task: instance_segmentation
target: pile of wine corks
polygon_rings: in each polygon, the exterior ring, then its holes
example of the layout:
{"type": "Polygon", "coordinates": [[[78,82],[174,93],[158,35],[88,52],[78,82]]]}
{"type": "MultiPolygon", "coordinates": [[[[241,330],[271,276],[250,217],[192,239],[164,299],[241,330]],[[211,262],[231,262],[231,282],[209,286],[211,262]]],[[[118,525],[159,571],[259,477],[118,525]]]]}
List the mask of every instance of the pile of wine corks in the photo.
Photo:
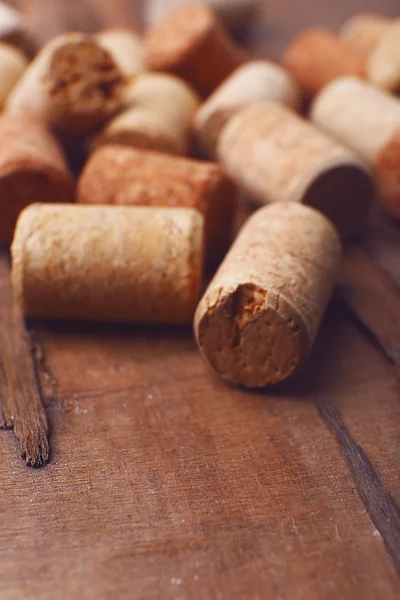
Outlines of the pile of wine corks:
{"type": "Polygon", "coordinates": [[[390,214],[400,218],[400,99],[400,63],[395,41],[400,21],[372,15],[357,15],[337,33],[316,29],[301,33],[288,47],[280,64],[250,54],[233,39],[229,28],[254,16],[254,1],[192,3],[181,0],[173,12],[163,15],[164,3],[149,3],[149,29],[143,34],[128,30],[109,30],[91,34],[76,32],[61,34],[35,52],[21,15],[0,5],[0,163],[0,242],[11,245],[13,290],[26,317],[131,322],[194,323],[196,339],[204,359],[226,381],[248,387],[261,387],[281,382],[297,371],[309,356],[334,287],[341,259],[342,244],[363,231],[376,195],[390,214]],[[253,212],[234,239],[238,205],[253,212]]]}

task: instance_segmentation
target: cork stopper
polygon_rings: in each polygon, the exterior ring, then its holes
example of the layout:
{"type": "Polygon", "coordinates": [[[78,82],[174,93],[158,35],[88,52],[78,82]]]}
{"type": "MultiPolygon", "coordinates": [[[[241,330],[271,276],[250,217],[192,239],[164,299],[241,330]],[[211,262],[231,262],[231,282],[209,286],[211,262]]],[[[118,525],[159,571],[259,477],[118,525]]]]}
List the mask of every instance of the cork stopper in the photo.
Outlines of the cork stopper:
{"type": "Polygon", "coordinates": [[[400,186],[399,182],[400,164],[400,127],[392,136],[383,148],[379,155],[377,156],[375,168],[380,196],[381,202],[387,213],[396,219],[400,219],[400,186]]]}
{"type": "Polygon", "coordinates": [[[340,30],[339,34],[342,40],[346,42],[352,49],[363,55],[364,59],[367,59],[376,46],[391,23],[392,19],[384,16],[372,13],[360,13],[355,15],[346,21],[340,30]]]}
{"type": "Polygon", "coordinates": [[[124,103],[130,107],[111,120],[95,139],[92,144],[92,148],[111,143],[116,143],[174,154],[184,154],[188,152],[192,122],[200,101],[196,93],[182,80],[169,74],[151,73],[145,73],[134,78],[124,93],[124,103]]]}
{"type": "Polygon", "coordinates": [[[25,55],[17,48],[5,43],[0,42],[0,63],[1,67],[0,90],[0,110],[3,110],[7,98],[27,67],[28,61],[25,55]]]}
{"type": "Polygon", "coordinates": [[[218,156],[227,172],[246,193],[256,200],[265,203],[288,201],[307,204],[318,209],[331,219],[343,236],[351,235],[362,227],[367,216],[374,194],[374,188],[368,169],[358,157],[286,107],[271,102],[257,104],[241,110],[231,119],[222,132],[218,145],[218,156]]]}
{"type": "Polygon", "coordinates": [[[124,29],[107,29],[99,33],[95,36],[97,41],[105,50],[109,52],[120,71],[127,77],[131,77],[144,70],[144,61],[141,37],[132,30],[124,29]]]}
{"type": "Polygon", "coordinates": [[[234,71],[231,76],[218,87],[215,91],[201,106],[196,115],[195,122],[195,128],[203,146],[211,156],[215,155],[216,148],[219,136],[226,123],[241,109],[256,102],[269,101],[275,101],[298,109],[301,99],[301,95],[296,83],[288,72],[280,66],[266,60],[254,60],[246,63],[234,71]]]}
{"type": "Polygon", "coordinates": [[[291,73],[305,94],[312,97],[327,84],[336,78],[347,75],[352,75],[362,77],[364,73],[364,57],[354,50],[336,35],[323,28],[313,28],[305,31],[296,36],[286,50],[283,57],[283,64],[291,73]]]}
{"type": "Polygon", "coordinates": [[[0,2],[0,41],[11,45],[21,50],[26,56],[31,57],[36,51],[37,44],[32,34],[24,21],[22,14],[4,2],[0,2]]]}
{"type": "Polygon", "coordinates": [[[193,317],[201,285],[203,218],[196,210],[174,208],[95,206],[46,204],[34,204],[23,211],[18,221],[12,248],[12,280],[14,295],[26,315],[31,317],[115,321],[186,322],[193,317]]]}
{"type": "Polygon", "coordinates": [[[181,77],[187,81],[203,96],[207,96],[243,62],[244,58],[243,52],[228,35],[215,13],[203,4],[187,4],[168,16],[161,23],[150,29],[144,41],[145,61],[148,69],[155,71],[166,71],[181,77]]]}
{"type": "Polygon", "coordinates": [[[370,55],[367,64],[367,78],[376,86],[390,92],[396,93],[400,93],[400,18],[393,21],[387,28],[375,48],[370,55]]]}
{"type": "Polygon", "coordinates": [[[98,44],[93,36],[76,33],[68,33],[56,37],[44,47],[22,76],[9,98],[7,104],[7,112],[11,114],[33,114],[42,118],[49,124],[62,131],[79,134],[87,133],[99,125],[121,108],[124,78],[109,53],[98,44]]]}
{"type": "Polygon", "coordinates": [[[315,210],[295,203],[281,203],[262,208],[247,221],[205,293],[196,311],[194,325],[198,345],[205,360],[226,381],[247,387],[262,387],[283,381],[295,373],[308,357],[332,291],[341,255],[341,247],[337,233],[328,220],[315,210]]]}
{"type": "Polygon", "coordinates": [[[207,259],[217,261],[224,255],[232,238],[232,228],[236,205],[236,189],[219,164],[176,157],[119,146],[109,145],[99,149],[90,157],[80,177],[78,185],[78,202],[88,204],[138,205],[193,208],[199,211],[205,218],[205,247],[207,259]]]}
{"type": "Polygon", "coordinates": [[[0,244],[7,244],[12,240],[15,224],[21,210],[33,202],[52,202],[55,198],[59,202],[73,202],[74,185],[58,143],[41,121],[33,117],[2,115],[0,121],[0,244]]]}

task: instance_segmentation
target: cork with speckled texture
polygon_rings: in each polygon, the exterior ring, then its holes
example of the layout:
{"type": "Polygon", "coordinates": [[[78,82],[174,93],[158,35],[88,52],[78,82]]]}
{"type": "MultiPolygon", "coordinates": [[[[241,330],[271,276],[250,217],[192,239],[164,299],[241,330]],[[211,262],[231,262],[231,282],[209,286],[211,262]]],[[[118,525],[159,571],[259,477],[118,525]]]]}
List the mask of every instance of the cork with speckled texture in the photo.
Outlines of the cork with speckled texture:
{"type": "Polygon", "coordinates": [[[295,372],[305,361],[313,344],[324,312],[332,291],[341,255],[341,245],[336,230],[326,218],[313,209],[294,203],[283,203],[265,207],[256,212],[246,223],[204,295],[197,309],[195,317],[195,333],[200,350],[207,361],[224,380],[248,387],[261,387],[283,381],[295,372]]]}
{"type": "Polygon", "coordinates": [[[339,34],[343,41],[352,48],[360,53],[367,59],[376,46],[391,23],[392,19],[382,15],[371,13],[359,13],[347,20],[341,28],[339,34]]]}
{"type": "Polygon", "coordinates": [[[28,65],[28,60],[22,51],[8,44],[2,43],[0,40],[0,63],[1,67],[0,90],[0,110],[4,109],[5,103],[9,95],[28,65]]]}
{"type": "Polygon", "coordinates": [[[341,76],[350,75],[362,77],[364,73],[364,57],[344,43],[337,35],[324,28],[312,28],[304,31],[295,37],[284,52],[283,61],[284,66],[289,70],[305,94],[311,97],[331,81],[341,76]]]}
{"type": "Polygon", "coordinates": [[[233,116],[242,108],[256,102],[267,101],[275,101],[296,108],[300,106],[301,94],[296,83],[289,73],[279,65],[265,60],[254,60],[246,63],[233,72],[231,76],[218,87],[215,91],[202,105],[197,112],[194,124],[195,128],[204,148],[208,151],[210,155],[214,155],[220,133],[229,120],[233,116]]]}
{"type": "Polygon", "coordinates": [[[134,78],[124,91],[124,103],[128,108],[112,119],[106,126],[94,139],[91,144],[92,148],[111,143],[116,143],[174,154],[186,154],[189,149],[193,118],[200,103],[200,100],[194,90],[182,80],[169,74],[153,73],[144,73],[134,78]]]}
{"type": "Polygon", "coordinates": [[[33,114],[42,118],[50,125],[68,134],[84,134],[99,126],[122,107],[123,99],[124,76],[108,52],[99,45],[93,36],[77,33],[66,33],[58,36],[46,44],[26,70],[8,99],[6,109],[9,114],[33,114]]]}
{"type": "Polygon", "coordinates": [[[241,110],[231,119],[222,132],[218,145],[218,156],[226,171],[247,194],[262,203],[289,201],[300,202],[316,207],[333,221],[342,235],[349,235],[362,228],[374,195],[374,188],[368,169],[357,156],[288,108],[273,102],[256,104],[241,110]]]}
{"type": "Polygon", "coordinates": [[[400,18],[394,20],[388,27],[374,49],[371,53],[367,62],[366,73],[369,80],[378,87],[393,93],[400,93],[400,18]]]}
{"type": "Polygon", "coordinates": [[[245,57],[244,51],[232,40],[215,13],[208,7],[200,3],[194,3],[182,7],[168,15],[162,22],[150,29],[144,39],[145,62],[149,70],[170,72],[181,77],[187,81],[203,96],[207,96],[243,62],[245,57]]]}
{"type": "Polygon", "coordinates": [[[144,62],[142,44],[140,36],[132,30],[126,29],[106,29],[95,36],[100,45],[111,54],[114,60],[123,74],[129,78],[143,71],[144,69],[144,62]]]}
{"type": "Polygon", "coordinates": [[[139,205],[177,207],[186,207],[198,210],[205,217],[205,250],[208,259],[217,260],[223,256],[232,238],[232,226],[236,208],[236,188],[218,163],[200,161],[109,144],[95,151],[88,161],[79,179],[77,201],[86,204],[139,205]]]}
{"type": "Polygon", "coordinates": [[[0,209],[1,213],[0,226],[0,243],[9,243],[12,239],[16,220],[22,209],[34,202],[72,202],[74,195],[74,184],[61,150],[56,140],[41,121],[33,117],[4,115],[0,117],[0,209]]]}
{"type": "Polygon", "coordinates": [[[23,211],[18,221],[12,247],[12,275],[13,291],[25,314],[31,317],[112,321],[187,322],[192,318],[200,291],[202,272],[203,217],[196,210],[175,208],[95,206],[46,204],[35,204],[23,211]]]}

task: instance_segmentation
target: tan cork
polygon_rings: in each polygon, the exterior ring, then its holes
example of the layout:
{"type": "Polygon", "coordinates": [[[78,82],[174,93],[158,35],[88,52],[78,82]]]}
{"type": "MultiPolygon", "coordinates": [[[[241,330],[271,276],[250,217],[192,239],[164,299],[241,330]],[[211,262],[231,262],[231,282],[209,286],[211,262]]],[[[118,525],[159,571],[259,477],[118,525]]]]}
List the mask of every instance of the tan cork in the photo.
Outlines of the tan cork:
{"type": "Polygon", "coordinates": [[[0,42],[0,63],[1,67],[0,90],[0,110],[3,110],[6,101],[12,90],[24,72],[28,64],[26,56],[17,48],[5,43],[0,42]]]}
{"type": "Polygon", "coordinates": [[[205,219],[205,247],[207,258],[213,261],[221,259],[232,239],[232,227],[236,206],[236,189],[219,164],[177,157],[120,146],[109,145],[99,149],[90,157],[80,177],[78,185],[78,202],[88,204],[136,205],[194,208],[203,214],[205,219]]]}
{"type": "Polygon", "coordinates": [[[292,375],[307,359],[318,331],[323,314],[331,295],[341,256],[341,245],[336,230],[324,216],[309,207],[293,203],[283,203],[264,207],[252,215],[243,228],[205,293],[196,311],[194,324],[198,345],[204,358],[224,380],[247,387],[262,387],[280,382],[292,375]]]}
{"type": "Polygon", "coordinates": [[[376,174],[381,203],[387,212],[393,217],[400,219],[400,127],[392,136],[383,148],[376,160],[375,167],[376,174]]]}
{"type": "Polygon", "coordinates": [[[304,92],[311,97],[332,80],[345,75],[363,76],[365,60],[361,53],[356,52],[337,36],[328,30],[321,28],[313,28],[300,33],[289,45],[283,56],[283,64],[289,70],[304,92]]]}
{"type": "Polygon", "coordinates": [[[50,125],[69,134],[84,134],[97,127],[121,108],[123,101],[123,88],[124,78],[109,53],[98,44],[93,36],[76,33],[68,33],[56,37],[45,46],[26,70],[8,99],[7,110],[10,114],[33,114],[41,117],[50,125]]]}
{"type": "Polygon", "coordinates": [[[26,55],[30,57],[35,53],[37,44],[32,34],[27,26],[21,13],[4,2],[0,2],[0,41],[9,44],[18,48],[26,55]]]}
{"type": "Polygon", "coordinates": [[[376,86],[389,92],[400,93],[400,18],[393,21],[384,33],[375,48],[370,55],[367,63],[366,72],[368,80],[376,86]]]}
{"type": "Polygon", "coordinates": [[[0,119],[0,209],[1,213],[0,226],[0,243],[5,244],[11,242],[16,221],[20,212],[29,204],[35,202],[72,202],[74,193],[74,185],[58,143],[42,122],[33,117],[2,115],[0,119]]]}
{"type": "Polygon", "coordinates": [[[195,3],[186,5],[167,16],[161,23],[150,29],[144,40],[145,61],[149,70],[169,72],[181,77],[190,83],[202,96],[207,96],[244,61],[244,53],[229,36],[216,14],[205,5],[195,3]]]}
{"type": "Polygon", "coordinates": [[[231,76],[217,88],[213,94],[202,104],[196,115],[195,122],[195,128],[203,146],[212,157],[215,153],[218,139],[223,128],[229,120],[242,108],[256,102],[267,101],[275,101],[296,108],[300,106],[301,94],[296,83],[289,73],[277,64],[264,60],[254,60],[246,63],[233,72],[231,76]]]}
{"type": "Polygon", "coordinates": [[[95,206],[46,204],[35,204],[26,209],[19,218],[12,247],[12,280],[14,293],[25,314],[30,317],[115,321],[188,322],[193,316],[201,287],[203,218],[196,210],[174,208],[95,206]]]}
{"type": "Polygon", "coordinates": [[[112,119],[93,141],[92,148],[105,144],[116,143],[174,154],[186,154],[189,149],[192,122],[200,101],[195,91],[182,80],[169,74],[153,73],[144,73],[134,78],[124,91],[124,103],[130,107],[112,119]]]}
{"type": "MultiPolygon", "coordinates": [[[[204,4],[208,5],[228,27],[233,28],[242,27],[252,20],[257,13],[259,6],[258,0],[205,0],[204,4]]],[[[167,2],[164,0],[148,0],[145,4],[145,21],[148,26],[152,26],[164,18],[170,12],[186,4],[190,3],[190,0],[170,0],[167,2]]]]}
{"type": "Polygon", "coordinates": [[[342,40],[346,42],[350,47],[363,55],[364,59],[367,59],[376,46],[391,23],[393,19],[380,15],[372,13],[360,13],[355,15],[346,21],[340,30],[339,34],[342,40]]]}
{"type": "Polygon", "coordinates": [[[288,108],[272,102],[259,104],[243,109],[231,119],[222,132],[218,145],[218,156],[226,171],[246,193],[256,200],[264,203],[288,201],[301,202],[317,208],[332,220],[342,235],[351,235],[362,227],[367,216],[374,194],[374,188],[368,169],[357,156],[288,108]]]}
{"type": "Polygon", "coordinates": [[[110,53],[118,67],[125,76],[131,77],[144,70],[144,61],[142,43],[140,36],[132,30],[124,29],[108,29],[98,33],[95,37],[102,47],[110,53]]]}

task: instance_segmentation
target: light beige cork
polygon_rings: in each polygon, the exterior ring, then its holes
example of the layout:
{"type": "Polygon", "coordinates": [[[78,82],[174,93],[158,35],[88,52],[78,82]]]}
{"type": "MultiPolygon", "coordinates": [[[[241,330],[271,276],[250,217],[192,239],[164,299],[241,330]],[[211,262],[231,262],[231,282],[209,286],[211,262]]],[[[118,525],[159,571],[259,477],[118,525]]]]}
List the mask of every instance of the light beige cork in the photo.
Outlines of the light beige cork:
{"type": "Polygon", "coordinates": [[[22,75],[28,65],[28,61],[25,55],[17,48],[5,43],[0,42],[0,67],[1,71],[0,84],[0,110],[3,110],[6,101],[12,90],[22,75]]]}
{"type": "Polygon", "coordinates": [[[33,117],[21,116],[1,115],[0,121],[0,244],[7,244],[11,242],[16,221],[20,212],[29,204],[35,202],[72,202],[74,195],[74,184],[65,162],[62,152],[56,140],[42,122],[33,117]]]}
{"type": "Polygon", "coordinates": [[[90,206],[79,205],[35,204],[23,211],[18,221],[12,248],[12,281],[14,293],[25,314],[31,317],[112,321],[189,322],[193,316],[201,287],[203,218],[196,210],[175,208],[90,206]]]}
{"type": "MultiPolygon", "coordinates": [[[[237,28],[242,27],[252,20],[257,13],[259,6],[258,0],[205,0],[204,4],[208,5],[229,28],[237,28]]],[[[144,8],[145,12],[144,17],[147,26],[152,26],[167,16],[169,12],[186,4],[190,3],[190,0],[170,0],[167,2],[164,0],[147,0],[144,8]]]]}
{"type": "Polygon", "coordinates": [[[222,132],[218,145],[218,156],[226,171],[246,193],[256,200],[264,203],[288,201],[304,203],[315,207],[331,219],[342,235],[351,235],[362,227],[367,216],[374,194],[374,188],[368,169],[358,157],[287,107],[271,102],[257,104],[241,110],[231,119],[222,132]]]}
{"type": "Polygon", "coordinates": [[[324,28],[313,28],[304,31],[295,37],[286,49],[283,58],[283,64],[291,73],[305,94],[311,97],[331,81],[339,77],[347,75],[364,76],[365,59],[362,54],[354,50],[336,35],[324,28]]]}
{"type": "Polygon", "coordinates": [[[390,92],[396,93],[400,93],[400,18],[393,21],[384,33],[375,48],[371,53],[367,62],[366,71],[367,77],[369,81],[378,87],[390,92]]]}
{"type": "Polygon", "coordinates": [[[0,41],[14,46],[20,49],[26,56],[32,56],[36,50],[36,43],[32,34],[27,26],[21,13],[4,2],[0,2],[0,41]]]}
{"type": "Polygon", "coordinates": [[[252,215],[243,228],[205,293],[196,311],[194,323],[197,342],[203,356],[212,368],[226,381],[248,387],[262,387],[281,382],[296,372],[308,357],[333,288],[341,256],[341,247],[337,231],[324,216],[309,207],[294,203],[283,203],[264,207],[252,215]]]}
{"type": "Polygon", "coordinates": [[[107,29],[97,34],[96,39],[104,49],[108,51],[112,56],[115,62],[123,74],[129,78],[144,70],[144,61],[141,37],[133,31],[128,29],[107,29]]]}
{"type": "Polygon", "coordinates": [[[207,96],[231,74],[245,60],[245,53],[232,39],[215,13],[206,5],[199,3],[193,3],[183,6],[170,14],[160,23],[150,29],[144,39],[145,62],[148,69],[154,71],[166,71],[181,77],[191,84],[202,96],[207,96]]]}
{"type": "Polygon", "coordinates": [[[300,106],[301,94],[295,81],[287,71],[277,64],[264,60],[254,60],[246,63],[233,72],[200,107],[195,118],[195,129],[203,146],[212,157],[215,153],[216,147],[219,136],[223,128],[229,120],[233,116],[242,108],[256,102],[267,101],[276,101],[296,109],[300,106]]]}
{"type": "Polygon", "coordinates": [[[99,125],[121,108],[123,101],[124,77],[109,53],[98,44],[93,36],[76,33],[68,33],[58,36],[46,44],[22,76],[9,97],[6,109],[9,114],[33,114],[42,118],[50,125],[69,134],[86,134],[99,125]]]}
{"type": "Polygon", "coordinates": [[[93,141],[92,148],[105,144],[116,143],[181,155],[188,153],[193,118],[200,102],[199,98],[192,88],[182,80],[169,74],[153,73],[144,73],[134,78],[124,92],[124,102],[130,107],[112,119],[93,141]]]}
{"type": "Polygon", "coordinates": [[[232,228],[236,210],[237,198],[236,188],[218,163],[194,160],[120,146],[109,145],[97,150],[89,159],[79,179],[77,201],[86,204],[141,205],[194,208],[204,215],[205,223],[205,250],[207,258],[213,262],[220,260],[226,251],[232,239],[232,228]]]}
{"type": "Polygon", "coordinates": [[[363,55],[364,59],[367,59],[376,46],[391,23],[393,19],[388,17],[372,13],[359,13],[348,19],[340,29],[339,34],[342,40],[346,42],[349,46],[363,55]]]}

